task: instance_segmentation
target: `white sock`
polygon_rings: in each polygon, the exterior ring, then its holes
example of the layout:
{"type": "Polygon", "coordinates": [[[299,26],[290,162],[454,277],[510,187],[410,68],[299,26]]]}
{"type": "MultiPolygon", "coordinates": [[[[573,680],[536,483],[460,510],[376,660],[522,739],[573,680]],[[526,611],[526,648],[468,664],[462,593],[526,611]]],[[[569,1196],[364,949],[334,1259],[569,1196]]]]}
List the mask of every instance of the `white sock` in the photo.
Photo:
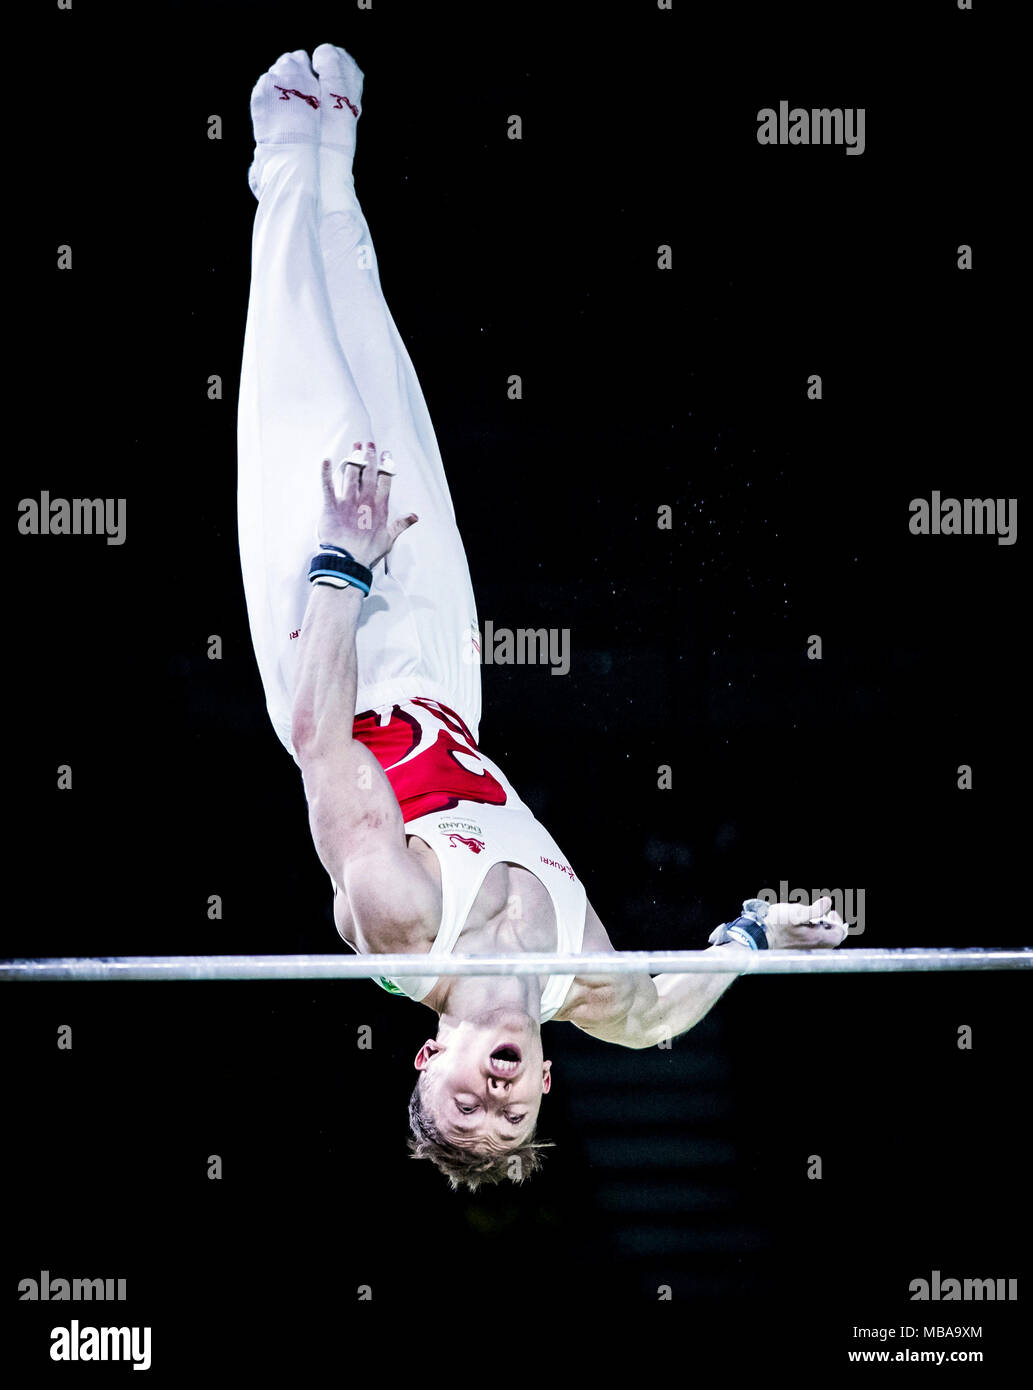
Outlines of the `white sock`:
{"type": "Polygon", "coordinates": [[[361,103],[364,75],[352,57],[341,48],[323,43],[314,50],[312,62],[319,80],[321,102],[320,173],[324,211],[343,210],[354,204],[352,165],[356,144],[356,126],[362,108],[361,103]]]}
{"type": "Polygon", "coordinates": [[[313,51],[312,65],[318,75],[322,106],[321,143],[325,146],[341,150],[351,158],[354,154],[356,139],[356,124],[361,111],[361,99],[364,76],[352,57],[344,49],[323,43],[313,51]]]}
{"type": "Polygon", "coordinates": [[[291,146],[317,148],[320,137],[321,96],[318,83],[306,52],[300,50],[282,55],[266,74],[260,77],[252,92],[251,109],[256,144],[255,159],[249,171],[249,183],[256,198],[260,193],[264,148],[271,146],[291,146]]]}

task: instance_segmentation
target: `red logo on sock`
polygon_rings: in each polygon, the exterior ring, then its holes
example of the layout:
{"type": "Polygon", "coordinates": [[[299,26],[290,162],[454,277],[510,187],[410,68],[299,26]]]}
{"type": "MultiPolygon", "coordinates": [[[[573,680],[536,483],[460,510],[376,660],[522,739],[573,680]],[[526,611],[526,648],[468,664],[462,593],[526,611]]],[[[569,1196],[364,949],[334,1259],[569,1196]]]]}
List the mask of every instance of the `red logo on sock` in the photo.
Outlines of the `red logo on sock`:
{"type": "Polygon", "coordinates": [[[316,97],[304,94],[296,89],[286,89],[274,83],[277,90],[281,92],[280,100],[287,101],[292,95],[297,97],[309,104],[312,108],[317,110],[319,107],[319,101],[316,97]]]}
{"type": "Polygon", "coordinates": [[[331,109],[343,109],[342,103],[348,107],[356,118],[359,116],[359,109],[345,96],[333,92],[329,93],[336,98],[336,105],[331,109]]]}

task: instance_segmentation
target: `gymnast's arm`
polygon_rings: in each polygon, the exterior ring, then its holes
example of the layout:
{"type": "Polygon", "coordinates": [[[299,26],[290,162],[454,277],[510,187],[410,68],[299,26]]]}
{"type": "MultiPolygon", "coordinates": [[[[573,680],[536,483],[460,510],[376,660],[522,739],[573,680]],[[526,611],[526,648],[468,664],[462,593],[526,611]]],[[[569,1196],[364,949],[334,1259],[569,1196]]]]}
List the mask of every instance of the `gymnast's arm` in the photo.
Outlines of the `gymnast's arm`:
{"type": "MultiPolygon", "coordinates": [[[[750,947],[731,942],[707,948],[728,956],[729,973],[638,975],[604,981],[584,981],[589,987],[585,999],[566,1016],[585,1031],[603,1040],[634,1048],[646,1048],[672,1039],[697,1024],[743,971],[738,962],[751,954],[750,947]]],[[[764,925],[771,949],[825,949],[839,946],[847,936],[847,926],[831,907],[832,897],[822,897],[813,904],[781,903],[771,905],[764,925]]]]}
{"type": "Polygon", "coordinates": [[[601,1040],[636,1049],[651,1047],[687,1031],[700,1021],[742,971],[737,965],[737,957],[750,955],[749,948],[730,943],[708,949],[728,956],[729,973],[638,975],[615,977],[608,981],[585,981],[590,985],[595,984],[583,1006],[572,1011],[568,1019],[584,1031],[601,1040]]]}
{"type": "Polygon", "coordinates": [[[292,739],[302,771],[313,841],[321,862],[346,897],[356,923],[367,937],[375,930],[379,941],[389,938],[392,926],[402,932],[425,913],[430,887],[425,873],[407,851],[401,809],[381,766],[366,747],[352,738],[356,689],[355,635],[362,598],[359,589],[314,586],[309,598],[300,639],[300,665],[293,710],[292,739]]]}
{"type": "MultiPolygon", "coordinates": [[[[340,589],[314,584],[310,593],[299,640],[299,664],[292,714],[292,742],[302,771],[314,844],[322,864],[347,897],[355,922],[366,935],[375,929],[380,940],[424,917],[433,894],[433,885],[406,848],[403,819],[394,791],[374,755],[352,737],[357,689],[356,633],[363,599],[360,589],[350,585],[340,589]]],[[[335,496],[329,463],[324,465],[324,510],[319,536],[350,551],[361,563],[373,566],[405,526],[386,524],[388,483],[374,479],[375,468],[367,466],[365,480],[353,468],[342,500],[335,496]],[[358,526],[359,507],[369,502],[373,526],[358,526]]]]}

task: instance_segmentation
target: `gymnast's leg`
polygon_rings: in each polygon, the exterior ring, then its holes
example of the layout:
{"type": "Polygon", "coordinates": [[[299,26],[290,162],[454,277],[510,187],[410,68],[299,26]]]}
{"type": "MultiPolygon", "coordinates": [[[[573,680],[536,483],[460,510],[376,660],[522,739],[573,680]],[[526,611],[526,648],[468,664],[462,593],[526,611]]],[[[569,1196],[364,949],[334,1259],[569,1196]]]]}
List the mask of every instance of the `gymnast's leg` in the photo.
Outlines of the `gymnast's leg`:
{"type": "Polygon", "coordinates": [[[369,416],[340,346],[330,311],[319,231],[319,86],[304,51],[283,55],[257,83],[251,101],[257,148],[249,179],[258,202],[253,235],[252,274],[238,408],[238,517],[241,563],[254,648],[274,729],[288,750],[299,632],[308,596],[307,567],[317,543],[316,528],[321,506],[320,460],[327,456],[340,463],[358,441],[372,441],[369,416]]]}
{"type": "Polygon", "coordinates": [[[421,694],[439,700],[461,715],[476,738],[480,715],[480,674],[476,611],[468,567],[430,415],[412,363],[385,300],[369,228],[355,193],[352,170],[358,118],[362,108],[363,74],[345,50],[325,44],[313,51],[313,66],[319,78],[321,106],[321,202],[320,237],[331,313],[339,342],[370,419],[370,437],[393,454],[398,473],[392,485],[392,507],[397,515],[415,511],[421,522],[386,559],[387,575],[374,580],[380,603],[367,602],[357,637],[359,710],[421,694]]]}

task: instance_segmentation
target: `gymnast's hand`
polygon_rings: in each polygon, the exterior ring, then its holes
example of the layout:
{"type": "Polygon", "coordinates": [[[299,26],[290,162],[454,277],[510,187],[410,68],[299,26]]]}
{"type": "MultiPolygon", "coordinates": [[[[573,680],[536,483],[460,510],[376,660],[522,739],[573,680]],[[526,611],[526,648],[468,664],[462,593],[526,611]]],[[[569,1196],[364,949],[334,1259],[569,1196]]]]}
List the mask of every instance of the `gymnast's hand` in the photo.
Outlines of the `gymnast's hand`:
{"type": "Polygon", "coordinates": [[[804,903],[779,903],[771,905],[764,921],[769,947],[773,949],[832,947],[840,945],[848,934],[847,927],[837,912],[831,911],[832,897],[824,896],[810,906],[804,903]]]}
{"type": "Polygon", "coordinates": [[[326,458],[322,463],[323,509],[318,528],[319,543],[338,546],[349,551],[356,560],[371,568],[390,551],[397,537],[419,520],[414,513],[388,521],[391,481],[395,470],[389,453],[384,451],[378,467],[375,445],[369,443],[363,455],[361,444],[356,444],[353,453],[344,466],[341,496],[335,486],[333,464],[326,458]]]}

